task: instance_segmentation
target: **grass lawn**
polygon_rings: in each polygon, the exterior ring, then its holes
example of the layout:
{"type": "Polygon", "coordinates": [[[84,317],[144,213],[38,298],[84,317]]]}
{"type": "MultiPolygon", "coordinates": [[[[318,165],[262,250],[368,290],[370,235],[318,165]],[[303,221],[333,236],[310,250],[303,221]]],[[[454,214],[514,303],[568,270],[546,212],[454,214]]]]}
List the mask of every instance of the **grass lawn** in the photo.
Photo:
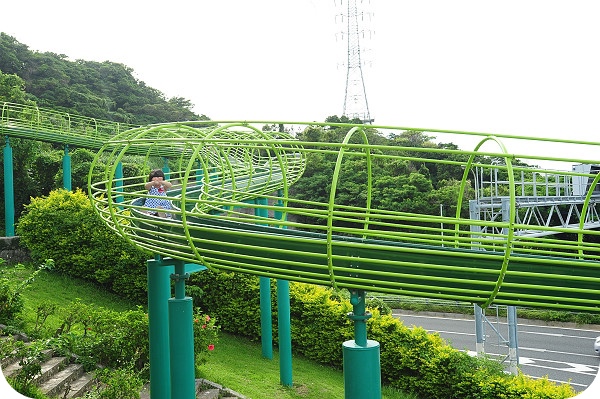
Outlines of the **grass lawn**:
{"type": "MultiPolygon", "coordinates": [[[[278,351],[274,351],[272,360],[262,358],[261,346],[259,342],[251,342],[245,338],[241,338],[226,334],[221,334],[218,345],[207,364],[201,368],[201,377],[217,383],[254,399],[305,399],[344,398],[344,378],[341,370],[335,370],[295,355],[292,361],[292,387],[284,387],[280,383],[278,351]]],[[[382,394],[383,399],[408,399],[416,397],[403,394],[395,390],[384,388],[382,394]]]]}
{"type": "MultiPolygon", "coordinates": [[[[221,333],[218,344],[208,363],[201,367],[201,376],[253,399],[305,399],[344,398],[344,381],[342,372],[316,363],[294,355],[292,363],[293,386],[285,387],[280,384],[278,352],[274,351],[272,361],[262,357],[260,342],[252,342],[248,339],[221,333]]],[[[65,276],[55,272],[45,270],[40,272],[34,281],[22,292],[25,308],[21,318],[26,330],[32,330],[36,320],[36,309],[41,303],[48,302],[64,307],[75,300],[117,311],[122,311],[136,308],[136,304],[131,303],[91,283],[65,276]]],[[[32,267],[0,265],[0,277],[7,277],[13,280],[22,280],[32,273],[32,267]]],[[[391,389],[383,388],[383,399],[415,399],[415,397],[391,389]]],[[[43,331],[51,335],[59,326],[59,317],[51,314],[47,319],[43,331]]]]}
{"type": "MultiPolygon", "coordinates": [[[[136,309],[136,305],[90,282],[70,277],[59,273],[46,270],[42,270],[30,285],[24,288],[21,295],[24,301],[24,310],[20,317],[25,326],[25,330],[31,332],[36,323],[36,312],[39,305],[43,303],[52,303],[64,308],[73,301],[78,300],[85,304],[94,305],[117,311],[136,309]]],[[[0,265],[0,278],[6,277],[12,280],[23,281],[34,271],[31,266],[16,265],[12,266],[0,265]]],[[[44,331],[51,334],[59,327],[60,323],[59,315],[53,314],[48,317],[44,325],[44,331]]]]}

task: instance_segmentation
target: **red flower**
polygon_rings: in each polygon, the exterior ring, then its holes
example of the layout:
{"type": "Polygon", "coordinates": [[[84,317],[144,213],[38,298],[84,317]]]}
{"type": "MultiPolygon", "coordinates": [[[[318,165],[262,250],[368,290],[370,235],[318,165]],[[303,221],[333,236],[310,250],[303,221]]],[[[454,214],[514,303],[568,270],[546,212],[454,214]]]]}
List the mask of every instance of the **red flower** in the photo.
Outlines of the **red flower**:
{"type": "Polygon", "coordinates": [[[211,351],[213,351],[215,347],[213,344],[209,344],[208,346],[208,350],[211,351]]]}
{"type": "Polygon", "coordinates": [[[210,319],[210,316],[206,315],[206,320],[207,322],[210,321],[211,317],[210,319]]]}
{"type": "Polygon", "coordinates": [[[202,329],[206,329],[207,327],[207,326],[205,323],[203,326],[202,324],[202,329]]]}
{"type": "Polygon", "coordinates": [[[199,321],[196,317],[194,320],[194,323],[198,323],[199,321]]]}

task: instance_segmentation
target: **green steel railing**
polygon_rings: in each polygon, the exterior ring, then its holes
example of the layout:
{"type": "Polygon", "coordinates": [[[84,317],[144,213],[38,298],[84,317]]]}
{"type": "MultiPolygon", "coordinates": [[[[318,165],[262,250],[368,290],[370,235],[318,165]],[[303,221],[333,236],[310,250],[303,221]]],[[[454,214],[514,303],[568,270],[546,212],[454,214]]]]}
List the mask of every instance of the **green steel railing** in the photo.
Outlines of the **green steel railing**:
{"type": "MultiPolygon", "coordinates": [[[[147,126],[124,132],[110,139],[96,157],[113,166],[97,181],[90,181],[90,196],[99,214],[111,229],[137,246],[177,259],[200,264],[217,271],[230,271],[356,290],[465,301],[487,306],[492,303],[598,312],[600,308],[600,248],[597,229],[584,226],[585,214],[580,225],[573,227],[536,227],[562,236],[531,237],[515,233],[528,227],[515,222],[517,188],[512,176],[516,173],[561,173],[590,177],[590,184],[582,208],[584,214],[593,200],[597,176],[525,166],[516,160],[548,160],[568,163],[596,163],[588,159],[546,157],[526,152],[542,143],[560,145],[566,143],[587,148],[598,143],[540,140],[531,138],[459,132],[438,132],[473,139],[473,150],[372,145],[367,141],[369,129],[384,129],[396,134],[415,129],[337,124],[350,130],[344,141],[337,143],[300,141],[285,133],[260,131],[256,126],[271,124],[302,125],[298,122],[225,122],[200,129],[186,123],[147,126]],[[373,165],[408,160],[414,164],[425,163],[465,168],[457,197],[458,208],[454,216],[406,212],[375,206],[373,165]],[[170,172],[177,188],[169,192],[174,207],[172,220],[148,215],[142,201],[148,196],[141,185],[117,194],[114,169],[127,153],[145,153],[150,154],[169,153],[179,168],[170,172]],[[473,167],[499,169],[508,173],[509,218],[503,221],[474,220],[461,216],[460,209],[466,198],[469,173],[473,167]],[[292,186],[302,177],[309,159],[319,156],[333,160],[327,203],[297,198],[292,186]],[[351,206],[340,204],[337,189],[349,177],[346,162],[360,164],[365,176],[360,195],[365,205],[351,206]],[[284,218],[258,217],[255,208],[285,214],[284,218]],[[509,153],[504,141],[516,142],[521,154],[509,153]],[[499,164],[482,163],[480,156],[501,160],[499,164]],[[266,205],[256,204],[255,198],[267,198],[266,205]]],[[[310,123],[311,127],[337,125],[310,123]]]]}
{"type": "Polygon", "coordinates": [[[120,132],[133,128],[135,125],[100,120],[36,107],[28,105],[3,102],[0,106],[0,134],[15,137],[77,146],[94,149],[100,148],[109,139],[120,132]]]}

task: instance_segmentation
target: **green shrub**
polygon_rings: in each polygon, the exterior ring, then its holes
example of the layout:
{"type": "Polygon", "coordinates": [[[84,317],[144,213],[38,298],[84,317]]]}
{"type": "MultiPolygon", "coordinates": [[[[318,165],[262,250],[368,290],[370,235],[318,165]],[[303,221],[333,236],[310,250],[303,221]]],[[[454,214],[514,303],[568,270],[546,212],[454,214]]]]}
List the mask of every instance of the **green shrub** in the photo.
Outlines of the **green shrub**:
{"type": "Polygon", "coordinates": [[[226,331],[254,339],[258,339],[260,335],[260,301],[259,278],[245,274],[225,273],[217,273],[207,270],[197,273],[193,273],[188,281],[188,285],[202,291],[202,296],[194,297],[195,305],[204,312],[218,319],[221,326],[227,326],[226,331]]]}
{"type": "Polygon", "coordinates": [[[353,309],[348,301],[341,302],[332,298],[331,291],[318,286],[306,284],[290,284],[290,300],[292,327],[292,347],[301,354],[313,360],[338,368],[342,367],[342,343],[353,338],[353,325],[346,314],[353,309]]]}
{"type": "Polygon", "coordinates": [[[140,392],[143,385],[143,380],[137,371],[130,367],[125,367],[118,369],[103,369],[97,371],[96,376],[103,384],[103,387],[91,398],[104,399],[140,399],[140,392]]]}
{"type": "Polygon", "coordinates": [[[41,262],[47,259],[53,259],[57,270],[72,276],[83,278],[97,282],[128,298],[143,304],[147,299],[146,284],[146,262],[152,255],[136,248],[110,230],[94,211],[88,197],[80,190],[73,192],[62,189],[51,192],[47,197],[33,198],[18,222],[17,231],[24,246],[28,248],[34,261],[41,262]]]}
{"type": "Polygon", "coordinates": [[[112,368],[119,368],[132,363],[138,371],[145,369],[149,359],[148,320],[147,315],[141,308],[122,312],[118,312],[91,305],[84,304],[79,301],[74,301],[65,308],[61,309],[62,319],[62,324],[51,343],[52,348],[64,355],[74,354],[81,358],[83,363],[91,366],[98,364],[112,368]]]}
{"type": "MultiPolygon", "coordinates": [[[[502,365],[491,359],[472,357],[447,345],[437,334],[431,334],[421,328],[408,328],[399,320],[388,314],[380,314],[378,302],[372,302],[370,310],[374,316],[367,322],[368,338],[379,342],[382,382],[386,385],[415,395],[422,399],[561,399],[573,397],[575,393],[568,384],[558,385],[546,380],[534,380],[525,376],[505,375],[502,365]]],[[[353,326],[347,315],[352,309],[346,294],[323,287],[298,283],[290,283],[290,296],[292,331],[292,347],[295,354],[338,368],[342,366],[342,342],[353,338],[353,326]]],[[[259,278],[250,276],[206,271],[193,274],[188,283],[204,293],[201,298],[195,298],[196,303],[205,311],[217,316],[223,330],[255,339],[260,338],[259,278]]],[[[273,326],[273,338],[277,343],[276,288],[272,280],[273,326]]]]}
{"type": "MultiPolygon", "coordinates": [[[[22,293],[34,280],[41,270],[49,268],[47,265],[43,265],[39,268],[18,282],[13,281],[16,280],[10,274],[25,268],[22,264],[18,264],[9,269],[2,269],[0,276],[0,323],[7,324],[13,324],[17,316],[23,309],[24,305],[22,297],[22,293]]],[[[4,263],[4,259],[0,259],[0,263],[4,263]]]]}
{"type": "Polygon", "coordinates": [[[13,375],[6,380],[12,387],[16,391],[30,398],[46,398],[33,382],[34,378],[41,374],[41,366],[44,359],[43,349],[45,349],[44,343],[40,342],[33,342],[27,345],[23,342],[10,339],[3,339],[0,348],[0,354],[2,354],[2,358],[9,357],[17,359],[21,368],[13,375]]]}
{"type": "Polygon", "coordinates": [[[8,377],[7,380],[8,383],[14,390],[27,398],[36,399],[48,399],[48,397],[42,392],[40,388],[29,382],[25,382],[18,380],[14,378],[8,377]]]}
{"type": "Polygon", "coordinates": [[[22,311],[24,304],[19,291],[12,285],[8,279],[0,278],[0,324],[12,324],[16,316],[22,311]]]}
{"type": "Polygon", "coordinates": [[[211,354],[218,343],[218,334],[221,327],[215,324],[215,318],[203,313],[200,309],[196,309],[193,319],[194,341],[195,364],[197,372],[201,366],[206,364],[211,354]]]}

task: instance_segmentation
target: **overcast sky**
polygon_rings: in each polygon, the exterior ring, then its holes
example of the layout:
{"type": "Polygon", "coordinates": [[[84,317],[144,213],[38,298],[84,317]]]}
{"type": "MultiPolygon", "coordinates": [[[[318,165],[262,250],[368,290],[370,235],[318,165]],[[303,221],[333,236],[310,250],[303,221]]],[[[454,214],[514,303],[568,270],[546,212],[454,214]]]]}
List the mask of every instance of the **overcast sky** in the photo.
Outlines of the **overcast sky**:
{"type": "MultiPolygon", "coordinates": [[[[594,1],[511,0],[495,1],[438,1],[358,0],[370,17],[363,22],[369,33],[362,42],[366,91],[370,111],[376,125],[386,125],[596,140],[599,123],[600,59],[597,55],[600,32],[594,1]]],[[[194,111],[216,120],[324,121],[328,115],[342,115],[346,74],[345,57],[346,45],[338,33],[346,28],[337,14],[345,12],[340,0],[230,0],[210,1],[172,0],[168,2],[110,0],[96,1],[34,0],[4,2],[0,29],[34,50],[65,54],[71,59],[120,62],[134,69],[136,78],[170,96],[185,97],[195,105],[194,111]]]]}
{"type": "MultiPolygon", "coordinates": [[[[379,125],[462,130],[600,141],[600,73],[598,8],[595,1],[511,0],[494,1],[364,0],[365,10],[373,14],[365,27],[373,33],[362,43],[366,89],[371,115],[379,125]]],[[[184,97],[196,105],[194,111],[216,120],[322,121],[329,115],[342,115],[346,73],[344,64],[345,44],[337,34],[345,27],[335,15],[344,12],[339,0],[193,0],[147,1],[122,0],[26,0],[2,2],[0,29],[33,50],[67,55],[71,59],[118,62],[134,69],[136,78],[172,97],[184,97]]]]}
{"type": "MultiPolygon", "coordinates": [[[[367,27],[373,33],[362,45],[367,64],[363,68],[369,107],[376,124],[522,134],[575,134],[583,138],[593,138],[597,129],[600,86],[600,59],[597,55],[600,30],[593,1],[432,1],[364,0],[365,10],[373,12],[367,27]]],[[[76,59],[119,62],[133,68],[138,79],[172,97],[184,97],[195,103],[195,111],[215,119],[252,119],[322,121],[329,115],[342,115],[346,73],[344,62],[345,43],[335,34],[344,28],[335,15],[344,11],[339,0],[240,0],[159,2],[112,0],[94,1],[7,1],[2,6],[1,30],[13,36],[32,50],[55,52],[76,59]]]]}

